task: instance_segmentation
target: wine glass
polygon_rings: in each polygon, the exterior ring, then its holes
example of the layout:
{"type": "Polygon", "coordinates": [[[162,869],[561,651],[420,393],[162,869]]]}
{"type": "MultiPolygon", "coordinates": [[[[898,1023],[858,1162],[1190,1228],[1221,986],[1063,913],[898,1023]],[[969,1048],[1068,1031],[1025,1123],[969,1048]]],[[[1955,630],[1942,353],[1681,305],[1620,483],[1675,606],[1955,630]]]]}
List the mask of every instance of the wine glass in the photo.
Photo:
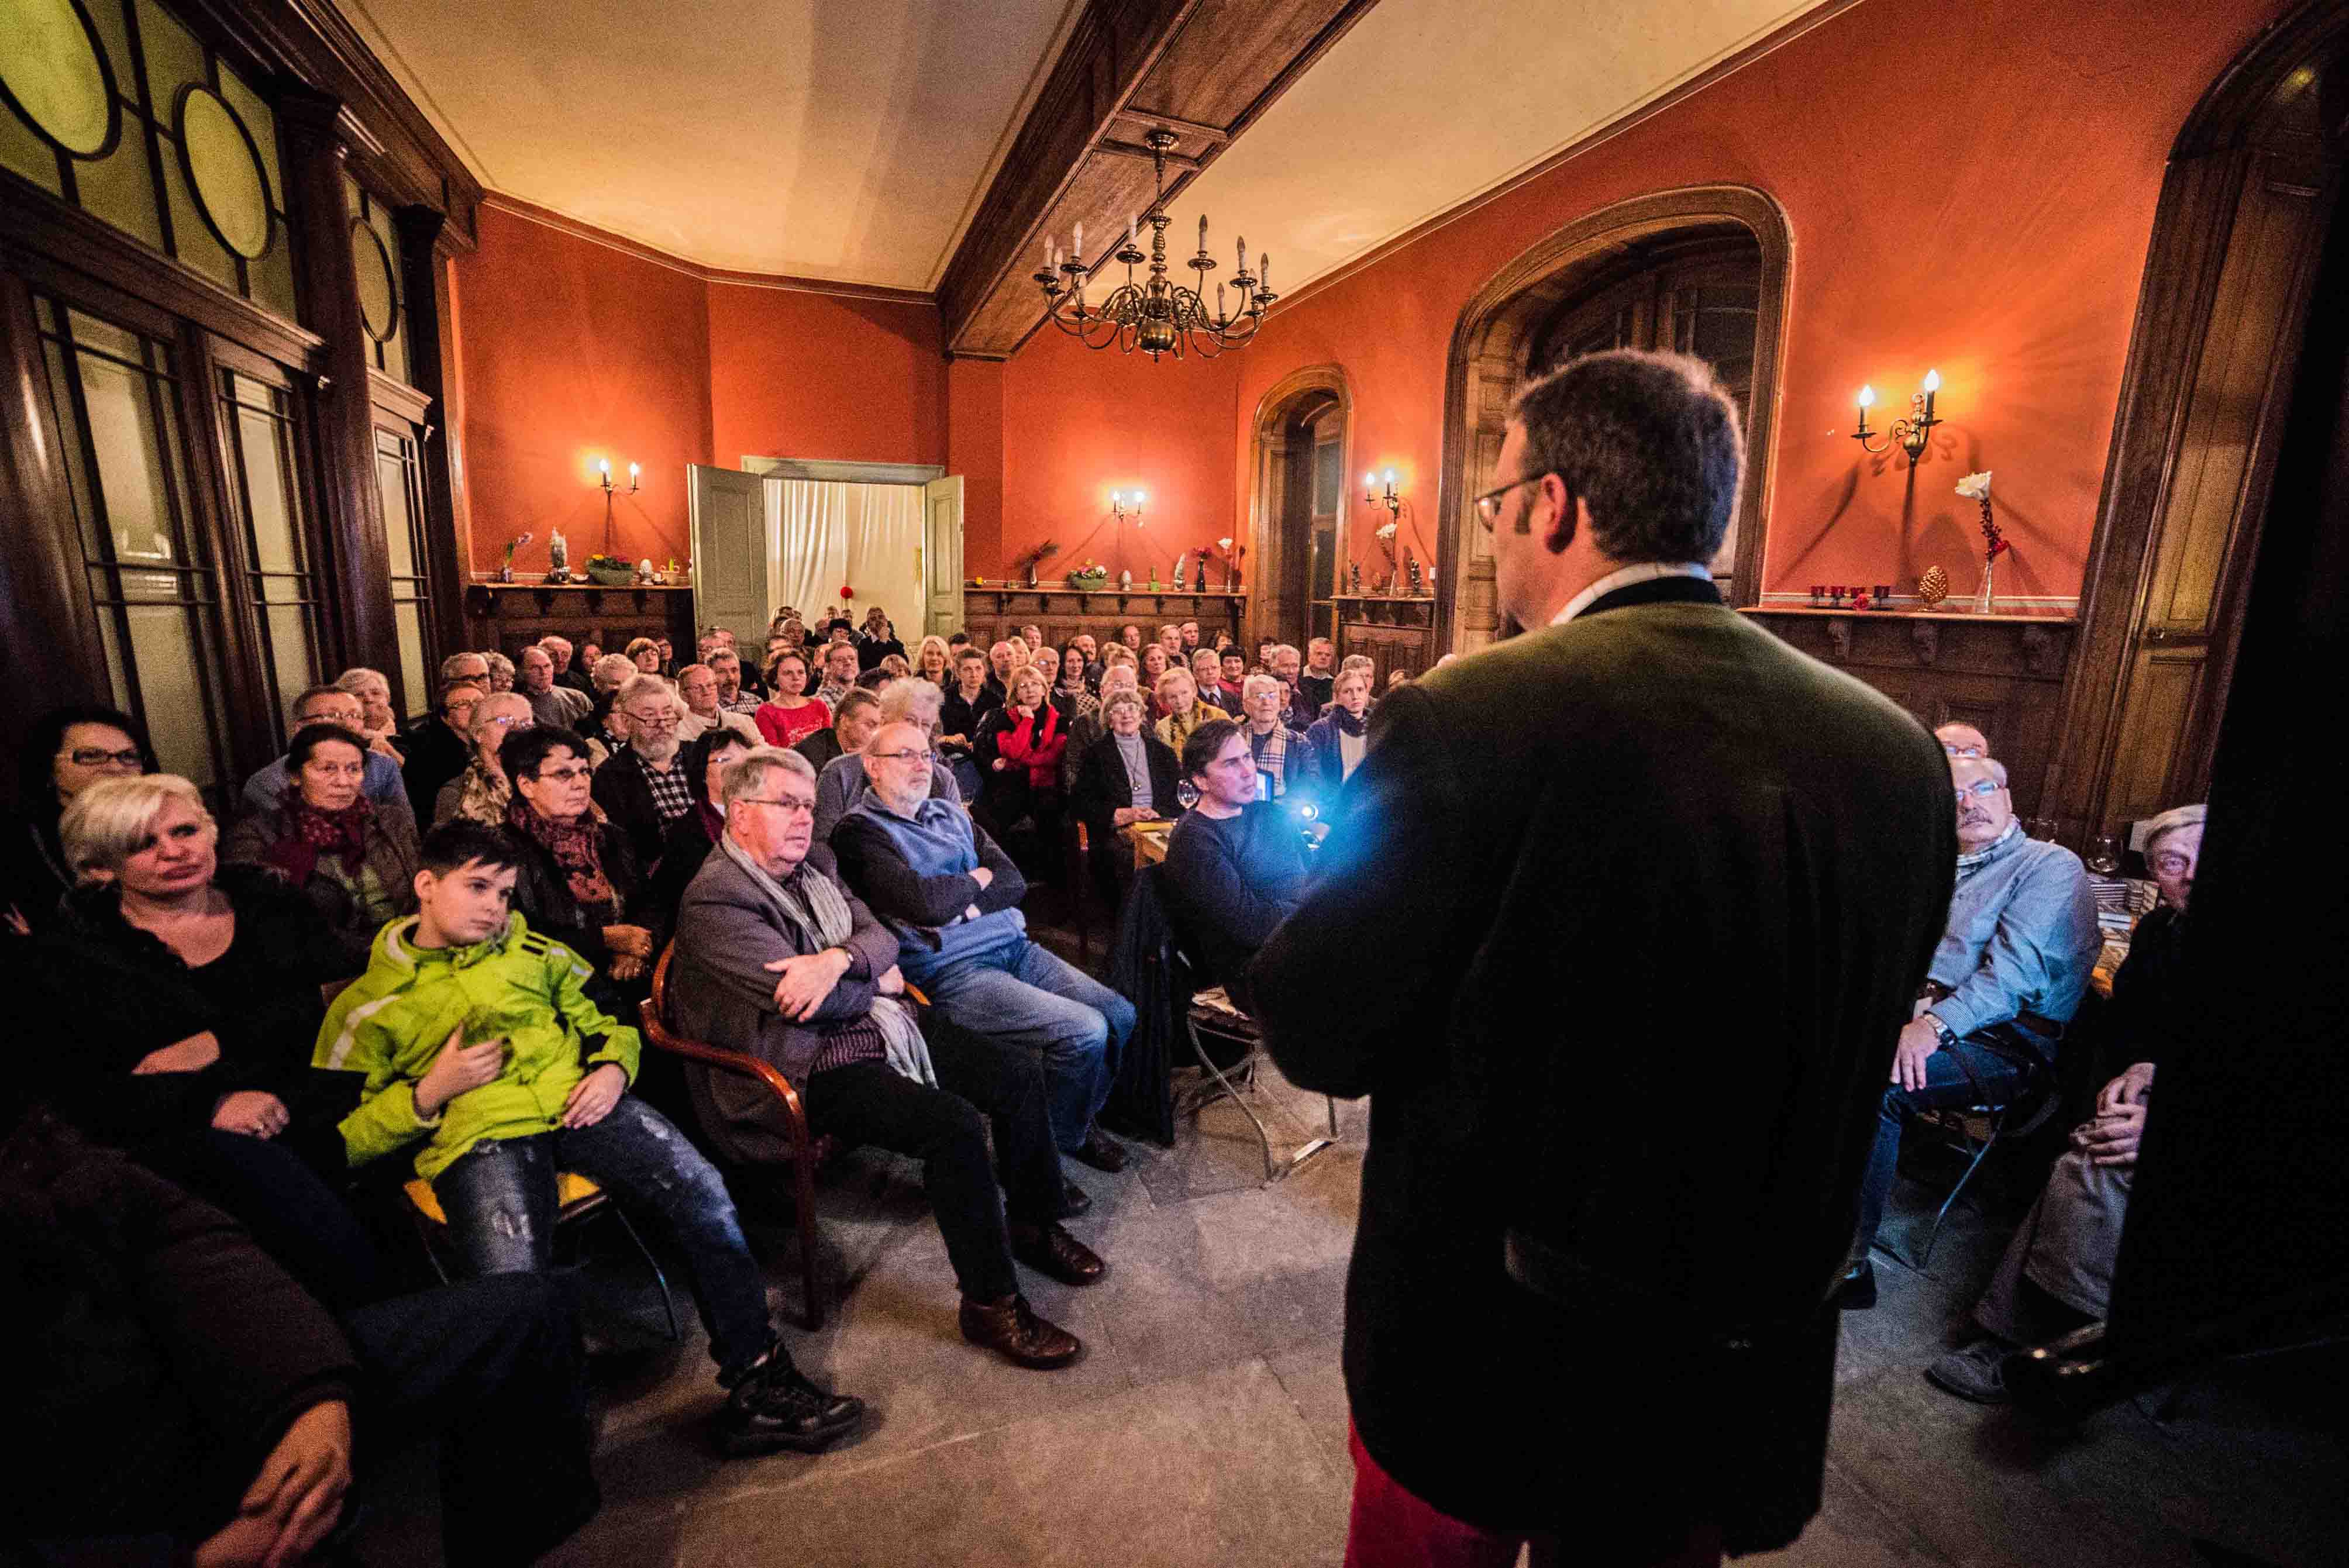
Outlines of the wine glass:
{"type": "Polygon", "coordinates": [[[1179,804],[1186,811],[1195,807],[1200,797],[1197,788],[1186,778],[1178,783],[1176,794],[1179,804]]]}
{"type": "Polygon", "coordinates": [[[2115,874],[2119,870],[2122,855],[2121,841],[2118,834],[2106,833],[2096,838],[2085,861],[2088,869],[2099,874],[2108,876],[2115,874]]]}

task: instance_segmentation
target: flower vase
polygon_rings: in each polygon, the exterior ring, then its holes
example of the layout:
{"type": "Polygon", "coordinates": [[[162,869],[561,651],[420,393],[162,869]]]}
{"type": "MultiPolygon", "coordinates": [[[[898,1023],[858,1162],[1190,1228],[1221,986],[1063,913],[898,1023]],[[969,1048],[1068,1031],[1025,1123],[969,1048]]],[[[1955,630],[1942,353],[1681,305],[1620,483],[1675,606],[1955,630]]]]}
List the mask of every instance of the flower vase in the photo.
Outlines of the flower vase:
{"type": "Polygon", "coordinates": [[[1994,580],[1995,556],[1986,557],[1982,582],[1975,606],[1976,613],[1986,615],[1994,613],[1994,580]]]}

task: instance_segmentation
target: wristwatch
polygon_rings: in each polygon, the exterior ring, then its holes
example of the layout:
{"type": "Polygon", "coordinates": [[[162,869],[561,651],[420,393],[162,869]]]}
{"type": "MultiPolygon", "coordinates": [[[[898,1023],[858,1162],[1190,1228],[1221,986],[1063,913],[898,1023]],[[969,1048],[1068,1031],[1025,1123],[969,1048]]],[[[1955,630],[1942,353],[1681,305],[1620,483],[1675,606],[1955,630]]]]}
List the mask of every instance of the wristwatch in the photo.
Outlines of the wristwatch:
{"type": "Polygon", "coordinates": [[[1929,1011],[1920,1016],[1930,1026],[1936,1036],[1939,1047],[1942,1048],[1953,1048],[1958,1042],[1958,1036],[1935,1014],[1929,1011]]]}

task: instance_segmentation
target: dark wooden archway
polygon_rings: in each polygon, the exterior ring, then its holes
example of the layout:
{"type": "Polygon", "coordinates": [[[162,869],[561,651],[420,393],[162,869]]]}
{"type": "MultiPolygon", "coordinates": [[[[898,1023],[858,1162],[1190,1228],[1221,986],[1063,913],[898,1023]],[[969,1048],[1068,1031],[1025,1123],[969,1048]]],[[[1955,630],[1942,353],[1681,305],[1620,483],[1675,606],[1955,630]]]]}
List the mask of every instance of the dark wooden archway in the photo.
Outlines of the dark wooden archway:
{"type": "MultiPolygon", "coordinates": [[[[1340,475],[1350,475],[1353,394],[1344,369],[1333,362],[1303,367],[1283,377],[1260,397],[1252,419],[1249,462],[1248,561],[1243,576],[1250,590],[1245,643],[1250,646],[1260,638],[1286,635],[1303,617],[1305,605],[1288,603],[1282,585],[1290,578],[1288,552],[1305,548],[1308,542],[1289,537],[1282,526],[1286,429],[1301,408],[1334,400],[1340,429],[1340,475]]],[[[1347,532],[1341,522],[1339,533],[1341,548],[1347,532]]]]}

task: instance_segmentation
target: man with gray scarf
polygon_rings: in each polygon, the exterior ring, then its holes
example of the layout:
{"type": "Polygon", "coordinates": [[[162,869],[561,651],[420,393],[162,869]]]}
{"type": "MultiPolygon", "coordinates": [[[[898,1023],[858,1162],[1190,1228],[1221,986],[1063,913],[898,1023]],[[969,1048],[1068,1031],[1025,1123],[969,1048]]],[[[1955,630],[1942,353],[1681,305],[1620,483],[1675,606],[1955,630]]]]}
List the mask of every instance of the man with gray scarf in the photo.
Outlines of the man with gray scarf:
{"type": "MultiPolygon", "coordinates": [[[[1040,1066],[1027,1052],[956,1030],[926,1043],[903,995],[897,940],[839,880],[830,850],[812,842],[815,771],[802,756],[764,746],[752,750],[724,777],[725,833],[683,895],[667,993],[671,1026],[686,1036],[761,1057],[799,1089],[812,1134],[905,1153],[924,1162],[926,1189],[962,1293],[962,1335],[1019,1366],[1043,1370],[1069,1365],[1082,1352],[1079,1339],[1033,1314],[1019,1288],[1013,1259],[1072,1286],[1097,1281],[1104,1264],[1060,1224],[1065,1202],[1040,1066]],[[990,1164],[983,1115],[992,1125],[996,1160],[990,1164]]],[[[722,1153],[745,1163],[773,1162],[788,1146],[765,1088],[691,1064],[687,1071],[698,1117],[722,1153]]]]}

